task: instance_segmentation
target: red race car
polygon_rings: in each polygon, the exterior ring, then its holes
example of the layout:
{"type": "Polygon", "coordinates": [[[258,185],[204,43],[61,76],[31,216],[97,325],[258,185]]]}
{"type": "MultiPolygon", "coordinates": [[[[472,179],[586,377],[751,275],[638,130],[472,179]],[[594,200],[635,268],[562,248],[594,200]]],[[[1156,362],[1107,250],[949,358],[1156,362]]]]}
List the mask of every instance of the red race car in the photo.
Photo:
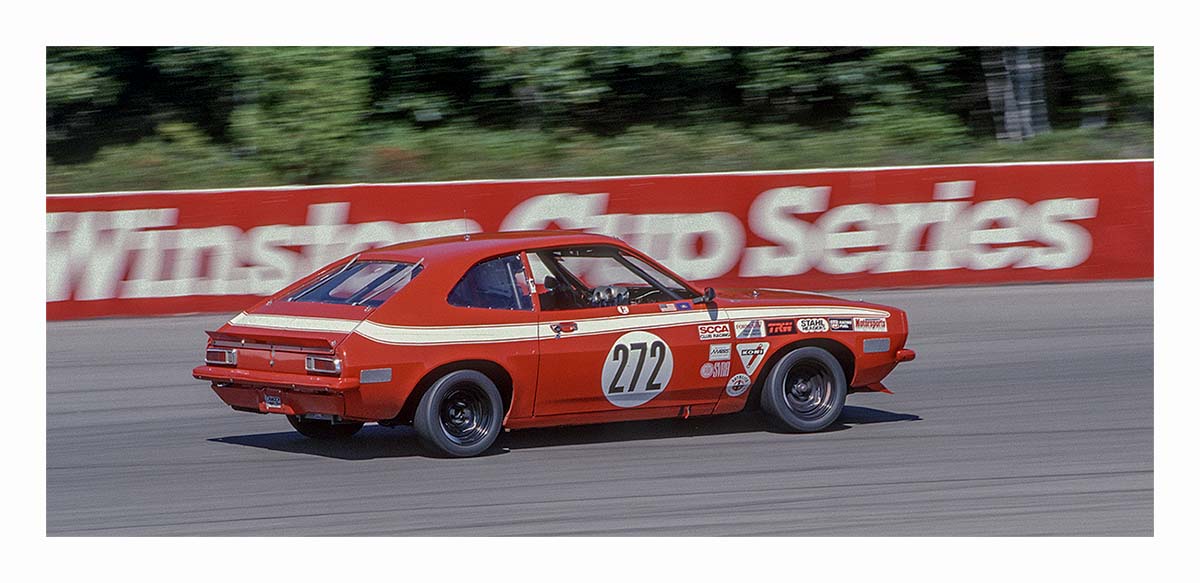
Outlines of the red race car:
{"type": "Polygon", "coordinates": [[[209,336],[204,365],[193,369],[194,378],[208,381],[222,400],[238,411],[285,414],[296,431],[313,438],[347,438],[369,421],[389,426],[412,424],[424,445],[446,456],[472,456],[488,450],[504,427],[510,429],[733,413],[756,401],[783,427],[800,432],[821,431],[839,416],[848,391],[886,389],[879,383],[898,363],[914,359],[914,352],[904,348],[908,328],[905,312],[895,308],[801,292],[770,290],[700,292],[679,276],[619,240],[594,234],[558,231],[459,236],[411,242],[366,251],[331,264],[239,314],[209,336]]]}

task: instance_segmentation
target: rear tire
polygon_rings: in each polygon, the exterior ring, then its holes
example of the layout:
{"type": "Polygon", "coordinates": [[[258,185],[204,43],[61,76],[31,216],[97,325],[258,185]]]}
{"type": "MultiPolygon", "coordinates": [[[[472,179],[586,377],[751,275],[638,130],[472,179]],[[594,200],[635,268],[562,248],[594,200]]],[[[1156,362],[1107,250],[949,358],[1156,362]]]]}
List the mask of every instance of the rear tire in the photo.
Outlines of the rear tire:
{"type": "Polygon", "coordinates": [[[833,355],[821,348],[810,346],[796,349],[786,354],[771,370],[763,385],[760,401],[763,408],[777,423],[787,430],[801,432],[815,432],[826,428],[839,417],[847,396],[847,382],[841,365],[833,355]]]}
{"type": "Polygon", "coordinates": [[[297,415],[287,415],[288,421],[296,431],[309,438],[325,440],[346,439],[357,433],[363,426],[363,422],[347,422],[335,423],[328,421],[313,419],[306,419],[297,415]]]}
{"type": "Polygon", "coordinates": [[[469,457],[478,455],[490,448],[499,435],[504,412],[502,399],[495,383],[483,373],[473,370],[459,370],[450,373],[437,380],[422,397],[416,409],[413,426],[423,446],[435,453],[453,457],[469,457]]]}

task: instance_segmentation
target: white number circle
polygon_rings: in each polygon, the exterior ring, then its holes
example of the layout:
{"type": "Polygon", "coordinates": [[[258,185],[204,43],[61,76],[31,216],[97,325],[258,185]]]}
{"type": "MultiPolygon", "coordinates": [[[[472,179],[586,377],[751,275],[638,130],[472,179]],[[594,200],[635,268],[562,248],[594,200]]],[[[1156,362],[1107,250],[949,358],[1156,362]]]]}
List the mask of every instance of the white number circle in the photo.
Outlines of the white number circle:
{"type": "Polygon", "coordinates": [[[647,403],[666,389],[673,371],[673,357],[669,346],[658,335],[642,331],[632,331],[621,336],[609,351],[603,366],[601,378],[601,391],[612,405],[625,408],[634,407],[647,403]]]}

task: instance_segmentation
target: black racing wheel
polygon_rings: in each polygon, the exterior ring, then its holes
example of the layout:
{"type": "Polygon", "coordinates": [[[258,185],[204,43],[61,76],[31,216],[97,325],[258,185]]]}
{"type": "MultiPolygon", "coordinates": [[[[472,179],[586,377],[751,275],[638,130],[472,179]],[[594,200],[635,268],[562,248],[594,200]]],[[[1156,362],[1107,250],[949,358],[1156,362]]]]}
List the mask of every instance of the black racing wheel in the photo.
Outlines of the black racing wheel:
{"type": "Polygon", "coordinates": [[[815,432],[826,428],[838,418],[844,405],[847,393],[847,382],[842,367],[836,358],[822,348],[809,346],[792,350],[776,363],[765,380],[760,397],[762,408],[782,426],[787,429],[800,432],[815,432]]]}
{"type": "Polygon", "coordinates": [[[287,415],[288,421],[296,431],[309,438],[326,440],[349,438],[358,432],[363,426],[363,422],[335,422],[316,419],[307,419],[297,415],[287,415]]]}
{"type": "Polygon", "coordinates": [[[470,457],[484,452],[494,443],[500,432],[503,415],[503,403],[496,385],[486,375],[474,370],[458,370],[450,373],[437,380],[421,398],[414,417],[414,428],[422,444],[433,452],[454,457],[470,457]]]}

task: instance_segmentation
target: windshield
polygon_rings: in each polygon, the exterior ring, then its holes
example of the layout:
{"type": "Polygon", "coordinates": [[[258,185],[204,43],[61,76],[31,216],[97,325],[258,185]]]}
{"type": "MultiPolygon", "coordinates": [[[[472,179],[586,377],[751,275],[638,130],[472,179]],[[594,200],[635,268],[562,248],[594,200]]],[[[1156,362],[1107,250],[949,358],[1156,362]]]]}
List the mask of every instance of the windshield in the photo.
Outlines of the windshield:
{"type": "Polygon", "coordinates": [[[420,262],[414,263],[375,261],[357,262],[353,261],[332,274],[322,278],[289,297],[287,301],[311,302],[378,307],[404,287],[424,269],[420,262]]]}
{"type": "Polygon", "coordinates": [[[578,247],[538,251],[528,254],[534,278],[539,284],[539,297],[543,309],[554,310],[672,301],[689,298],[693,295],[685,285],[654,266],[634,256],[611,247],[578,247]]]}

